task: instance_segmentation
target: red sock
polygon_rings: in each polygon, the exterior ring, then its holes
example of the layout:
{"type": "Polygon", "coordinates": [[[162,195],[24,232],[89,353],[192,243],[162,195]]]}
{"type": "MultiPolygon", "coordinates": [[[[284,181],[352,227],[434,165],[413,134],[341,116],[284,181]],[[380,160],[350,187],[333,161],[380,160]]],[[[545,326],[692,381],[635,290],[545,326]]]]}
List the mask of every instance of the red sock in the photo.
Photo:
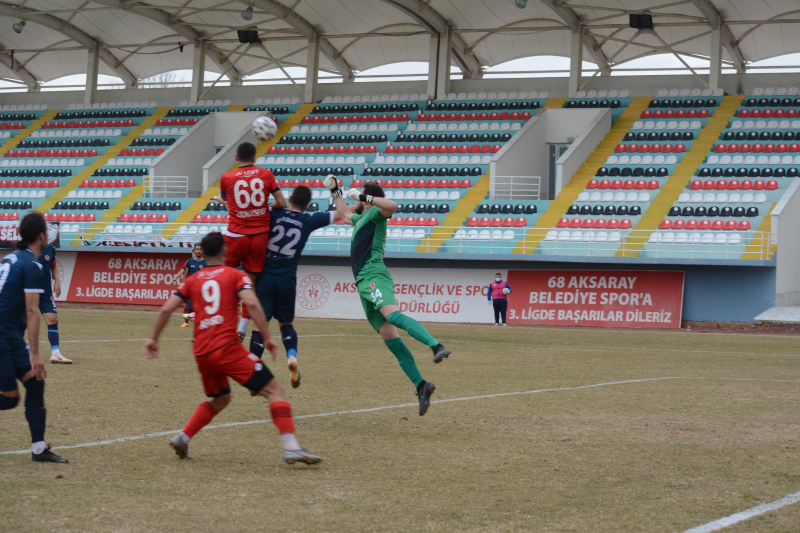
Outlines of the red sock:
{"type": "Polygon", "coordinates": [[[191,438],[210,422],[219,411],[215,408],[213,404],[208,401],[203,401],[196,409],[194,413],[187,423],[183,430],[184,434],[191,438]]]}
{"type": "Polygon", "coordinates": [[[283,401],[270,403],[270,409],[273,423],[277,428],[280,434],[291,433],[293,434],[295,431],[293,419],[291,413],[291,406],[289,402],[283,401]]]}
{"type": "Polygon", "coordinates": [[[250,319],[251,317],[247,309],[246,305],[242,304],[241,305],[241,317],[246,319],[250,319]]]}

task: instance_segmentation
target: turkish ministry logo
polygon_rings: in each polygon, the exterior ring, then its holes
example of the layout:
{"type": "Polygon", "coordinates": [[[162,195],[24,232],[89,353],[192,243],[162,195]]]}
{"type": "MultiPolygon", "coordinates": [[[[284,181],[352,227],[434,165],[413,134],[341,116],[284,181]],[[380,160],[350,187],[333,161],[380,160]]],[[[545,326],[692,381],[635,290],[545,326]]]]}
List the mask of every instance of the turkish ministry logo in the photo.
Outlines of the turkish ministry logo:
{"type": "Polygon", "coordinates": [[[297,298],[301,306],[309,310],[316,310],[323,306],[327,301],[330,295],[330,285],[326,278],[320,275],[313,274],[304,278],[299,284],[297,298]]]}

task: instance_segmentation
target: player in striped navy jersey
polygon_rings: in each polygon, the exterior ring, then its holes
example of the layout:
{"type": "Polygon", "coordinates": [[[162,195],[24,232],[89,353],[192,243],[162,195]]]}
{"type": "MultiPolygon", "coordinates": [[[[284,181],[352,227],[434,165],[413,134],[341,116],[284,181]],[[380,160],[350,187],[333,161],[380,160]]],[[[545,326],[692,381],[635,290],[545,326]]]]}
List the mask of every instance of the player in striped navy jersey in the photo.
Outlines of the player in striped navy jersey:
{"type": "Polygon", "coordinates": [[[66,459],[51,452],[44,440],[46,413],[44,402],[44,379],[46,375],[45,365],[39,354],[38,342],[40,319],[39,314],[40,296],[44,293],[43,282],[43,268],[37,259],[47,245],[47,224],[40,213],[30,213],[22,219],[19,229],[20,237],[16,251],[6,256],[0,263],[0,351],[0,411],[13,409],[19,402],[18,379],[26,389],[25,402],[25,413],[32,439],[32,461],[66,463],[66,459]],[[29,345],[25,345],[24,335],[27,328],[29,345]]]}

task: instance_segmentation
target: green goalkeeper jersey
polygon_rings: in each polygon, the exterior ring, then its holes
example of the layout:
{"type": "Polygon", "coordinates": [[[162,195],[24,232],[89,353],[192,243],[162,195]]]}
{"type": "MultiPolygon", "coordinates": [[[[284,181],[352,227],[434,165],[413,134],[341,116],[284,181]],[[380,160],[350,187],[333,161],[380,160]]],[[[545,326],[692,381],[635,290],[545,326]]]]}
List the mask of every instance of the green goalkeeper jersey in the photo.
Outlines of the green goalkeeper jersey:
{"type": "Polygon", "coordinates": [[[373,271],[386,269],[383,258],[386,241],[387,227],[387,218],[380,211],[378,207],[374,206],[362,214],[352,214],[353,232],[351,246],[351,265],[356,282],[373,271]]]}

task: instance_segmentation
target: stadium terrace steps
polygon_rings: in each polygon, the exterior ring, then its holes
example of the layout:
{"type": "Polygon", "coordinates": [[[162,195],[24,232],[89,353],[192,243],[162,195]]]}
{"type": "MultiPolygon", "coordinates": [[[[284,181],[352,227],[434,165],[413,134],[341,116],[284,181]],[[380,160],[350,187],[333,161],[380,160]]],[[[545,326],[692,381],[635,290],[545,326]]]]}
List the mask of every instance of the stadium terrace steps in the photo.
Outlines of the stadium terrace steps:
{"type": "Polygon", "coordinates": [[[548,99],[542,109],[558,109],[563,108],[566,103],[568,99],[566,98],[548,98],[548,99]]]}
{"type": "Polygon", "coordinates": [[[7,152],[15,148],[17,143],[27,138],[35,131],[39,129],[47,122],[53,119],[59,112],[59,110],[51,110],[46,112],[38,119],[33,121],[26,128],[19,130],[15,136],[8,139],[0,148],[0,157],[4,157],[7,152]]]}
{"type": "MultiPolygon", "coordinates": [[[[100,155],[89,165],[63,185],[39,207],[40,212],[48,212],[57,202],[62,200],[69,192],[77,189],[84,180],[90,179],[94,172],[107,164],[109,160],[118,156],[122,150],[130,146],[132,142],[142,136],[145,130],[154,126],[157,121],[165,117],[171,108],[161,107],[143,121],[104,153],[100,155]]],[[[87,231],[85,235],[93,237],[103,229],[108,222],[115,221],[121,212],[130,205],[126,202],[134,193],[141,195],[144,188],[144,180],[143,183],[133,187],[129,194],[119,200],[112,208],[107,210],[87,231]]],[[[80,245],[82,240],[77,239],[71,244],[80,245]]]]}
{"type": "Polygon", "coordinates": [[[637,232],[637,237],[628,237],[623,248],[616,253],[617,257],[637,257],[642,250],[649,237],[648,231],[655,231],[659,225],[667,216],[670,209],[687,186],[699,167],[705,160],[743,100],[743,96],[736,95],[725,97],[682,159],[634,228],[637,232]]]}
{"type": "Polygon", "coordinates": [[[487,197],[490,187],[490,172],[488,169],[457,203],[450,213],[447,214],[438,227],[434,228],[430,235],[419,244],[417,248],[417,252],[437,252],[444,243],[453,236],[457,228],[463,225],[471,212],[475,210],[476,206],[487,197]]]}
{"type": "MultiPolygon", "coordinates": [[[[219,192],[219,180],[212,185],[186,209],[178,216],[171,227],[163,232],[164,238],[170,238],[177,230],[179,224],[187,224],[191,222],[195,216],[201,213],[210,200],[212,196],[216,196],[219,192]]],[[[279,141],[281,137],[288,134],[291,128],[299,124],[303,118],[309,114],[317,104],[303,104],[278,127],[278,131],[273,139],[267,142],[261,142],[256,145],[257,158],[265,155],[267,151],[279,141]]],[[[243,110],[245,106],[232,106],[229,110],[235,110],[239,107],[243,110]]],[[[231,170],[235,170],[236,166],[233,166],[231,170]]]]}
{"type": "Polygon", "coordinates": [[[245,105],[232,105],[227,108],[225,112],[240,112],[244,111],[247,106],[245,105]]]}
{"type": "Polygon", "coordinates": [[[560,219],[567,211],[570,205],[574,204],[578,196],[594,178],[597,168],[601,167],[614,152],[614,150],[650,103],[651,97],[635,97],[622,114],[613,125],[605,137],[600,141],[595,149],[549,205],[546,211],[542,214],[526,236],[520,240],[513,252],[517,254],[530,254],[535,252],[545,235],[545,231],[555,227],[560,219]]]}
{"type": "Polygon", "coordinates": [[[741,257],[744,260],[758,260],[771,259],[777,248],[777,244],[773,242],[766,242],[763,236],[771,233],[771,222],[772,220],[771,213],[778,202],[773,202],[770,207],[760,226],[756,231],[762,232],[760,236],[754,237],[746,247],[741,257]],[[765,252],[769,257],[764,257],[765,252]]]}

